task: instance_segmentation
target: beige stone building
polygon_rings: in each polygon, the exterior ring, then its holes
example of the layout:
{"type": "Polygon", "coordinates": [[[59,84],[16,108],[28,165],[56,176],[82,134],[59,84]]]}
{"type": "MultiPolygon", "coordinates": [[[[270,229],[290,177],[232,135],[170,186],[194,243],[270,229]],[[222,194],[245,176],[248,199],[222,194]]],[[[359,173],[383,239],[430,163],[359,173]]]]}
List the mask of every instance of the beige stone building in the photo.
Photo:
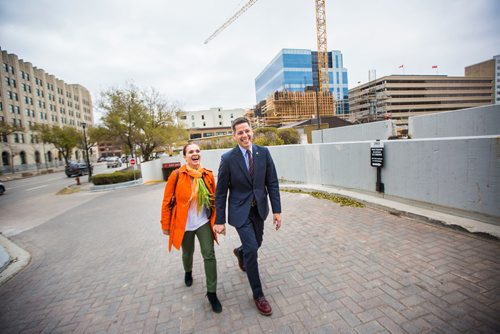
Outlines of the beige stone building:
{"type": "Polygon", "coordinates": [[[500,55],[496,55],[492,59],[476,64],[465,67],[465,77],[485,77],[492,78],[494,82],[493,86],[494,96],[494,104],[500,104],[500,55]]]}
{"type": "MultiPolygon", "coordinates": [[[[479,76],[469,77],[437,75],[397,75],[385,76],[349,90],[350,104],[350,121],[367,122],[385,119],[393,119],[402,130],[407,126],[408,117],[486,105],[494,103],[493,76],[479,76]]],[[[484,73],[478,70],[479,75],[484,73]]]]}
{"type": "Polygon", "coordinates": [[[214,107],[206,110],[184,111],[180,111],[178,120],[189,132],[189,140],[198,140],[204,138],[219,136],[223,136],[231,133],[231,124],[233,120],[239,117],[245,116],[246,111],[242,108],[224,109],[221,107],[214,107]]]}
{"type": "MultiPolygon", "coordinates": [[[[53,145],[42,143],[30,128],[37,123],[62,126],[72,126],[82,131],[82,123],[86,123],[88,127],[94,123],[92,100],[89,91],[84,87],[78,84],[68,84],[52,75],[13,54],[0,50],[1,54],[0,85],[0,121],[21,126],[25,130],[5,136],[0,136],[0,150],[2,157],[0,167],[0,172],[6,173],[12,171],[12,166],[17,170],[42,169],[62,165],[63,159],[53,145]]],[[[82,159],[83,151],[76,148],[71,157],[76,160],[82,159]]]]}

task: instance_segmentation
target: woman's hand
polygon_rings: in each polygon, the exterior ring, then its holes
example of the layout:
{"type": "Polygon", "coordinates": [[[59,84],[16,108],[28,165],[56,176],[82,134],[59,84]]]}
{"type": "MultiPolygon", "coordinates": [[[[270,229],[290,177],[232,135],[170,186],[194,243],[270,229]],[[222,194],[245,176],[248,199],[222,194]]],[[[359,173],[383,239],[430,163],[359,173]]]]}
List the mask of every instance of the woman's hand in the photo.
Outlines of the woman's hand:
{"type": "Polygon", "coordinates": [[[162,230],[164,235],[165,235],[169,236],[170,232],[169,230],[162,230]]]}
{"type": "Polygon", "coordinates": [[[213,228],[214,232],[218,234],[221,234],[226,235],[225,226],[224,224],[215,224],[213,228]]]}

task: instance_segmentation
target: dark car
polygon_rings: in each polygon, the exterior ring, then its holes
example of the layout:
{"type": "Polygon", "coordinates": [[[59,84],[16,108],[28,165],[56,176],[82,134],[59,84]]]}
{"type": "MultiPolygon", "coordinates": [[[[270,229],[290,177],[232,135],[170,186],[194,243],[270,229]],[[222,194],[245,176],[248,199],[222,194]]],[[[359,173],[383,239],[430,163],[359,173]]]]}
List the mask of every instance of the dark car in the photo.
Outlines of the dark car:
{"type": "MultiPolygon", "coordinates": [[[[81,176],[85,174],[88,174],[88,168],[87,163],[83,162],[76,162],[72,161],[67,165],[65,169],[65,173],[68,177],[75,176],[81,176]]],[[[90,166],[91,170],[93,170],[93,166],[90,166]]]]}
{"type": "Polygon", "coordinates": [[[1,183],[0,184],[0,195],[4,195],[2,194],[4,193],[6,189],[4,185],[1,183]]]}

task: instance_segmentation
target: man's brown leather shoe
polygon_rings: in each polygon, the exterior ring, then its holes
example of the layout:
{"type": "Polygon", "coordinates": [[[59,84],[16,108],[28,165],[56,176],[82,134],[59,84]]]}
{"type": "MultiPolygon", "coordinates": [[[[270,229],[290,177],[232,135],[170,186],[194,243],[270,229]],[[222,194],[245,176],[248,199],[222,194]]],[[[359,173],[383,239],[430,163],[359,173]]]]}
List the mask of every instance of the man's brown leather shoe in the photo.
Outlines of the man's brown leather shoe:
{"type": "Polygon", "coordinates": [[[233,251],[234,255],[236,256],[238,260],[238,264],[240,268],[243,272],[247,272],[246,271],[244,263],[243,257],[239,249],[237,248],[236,247],[233,251]]]}
{"type": "Polygon", "coordinates": [[[254,299],[254,301],[259,312],[263,315],[268,316],[272,315],[272,309],[269,303],[263,295],[262,297],[261,297],[254,299]]]}

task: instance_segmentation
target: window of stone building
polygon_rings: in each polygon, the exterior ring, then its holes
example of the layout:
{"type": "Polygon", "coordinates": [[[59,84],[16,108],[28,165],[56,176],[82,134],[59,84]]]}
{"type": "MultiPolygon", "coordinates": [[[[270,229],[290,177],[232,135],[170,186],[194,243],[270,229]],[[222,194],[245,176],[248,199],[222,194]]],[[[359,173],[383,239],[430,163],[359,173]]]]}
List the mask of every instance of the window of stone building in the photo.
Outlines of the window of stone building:
{"type": "Polygon", "coordinates": [[[41,156],[39,151],[35,151],[35,162],[38,164],[42,163],[41,162],[41,156]]]}
{"type": "Polygon", "coordinates": [[[19,155],[20,159],[21,166],[22,165],[28,164],[27,163],[26,155],[25,151],[21,151],[19,155]]]}
{"type": "Polygon", "coordinates": [[[2,164],[5,166],[9,166],[10,164],[10,155],[7,151],[3,151],[2,154],[2,164]]]}

